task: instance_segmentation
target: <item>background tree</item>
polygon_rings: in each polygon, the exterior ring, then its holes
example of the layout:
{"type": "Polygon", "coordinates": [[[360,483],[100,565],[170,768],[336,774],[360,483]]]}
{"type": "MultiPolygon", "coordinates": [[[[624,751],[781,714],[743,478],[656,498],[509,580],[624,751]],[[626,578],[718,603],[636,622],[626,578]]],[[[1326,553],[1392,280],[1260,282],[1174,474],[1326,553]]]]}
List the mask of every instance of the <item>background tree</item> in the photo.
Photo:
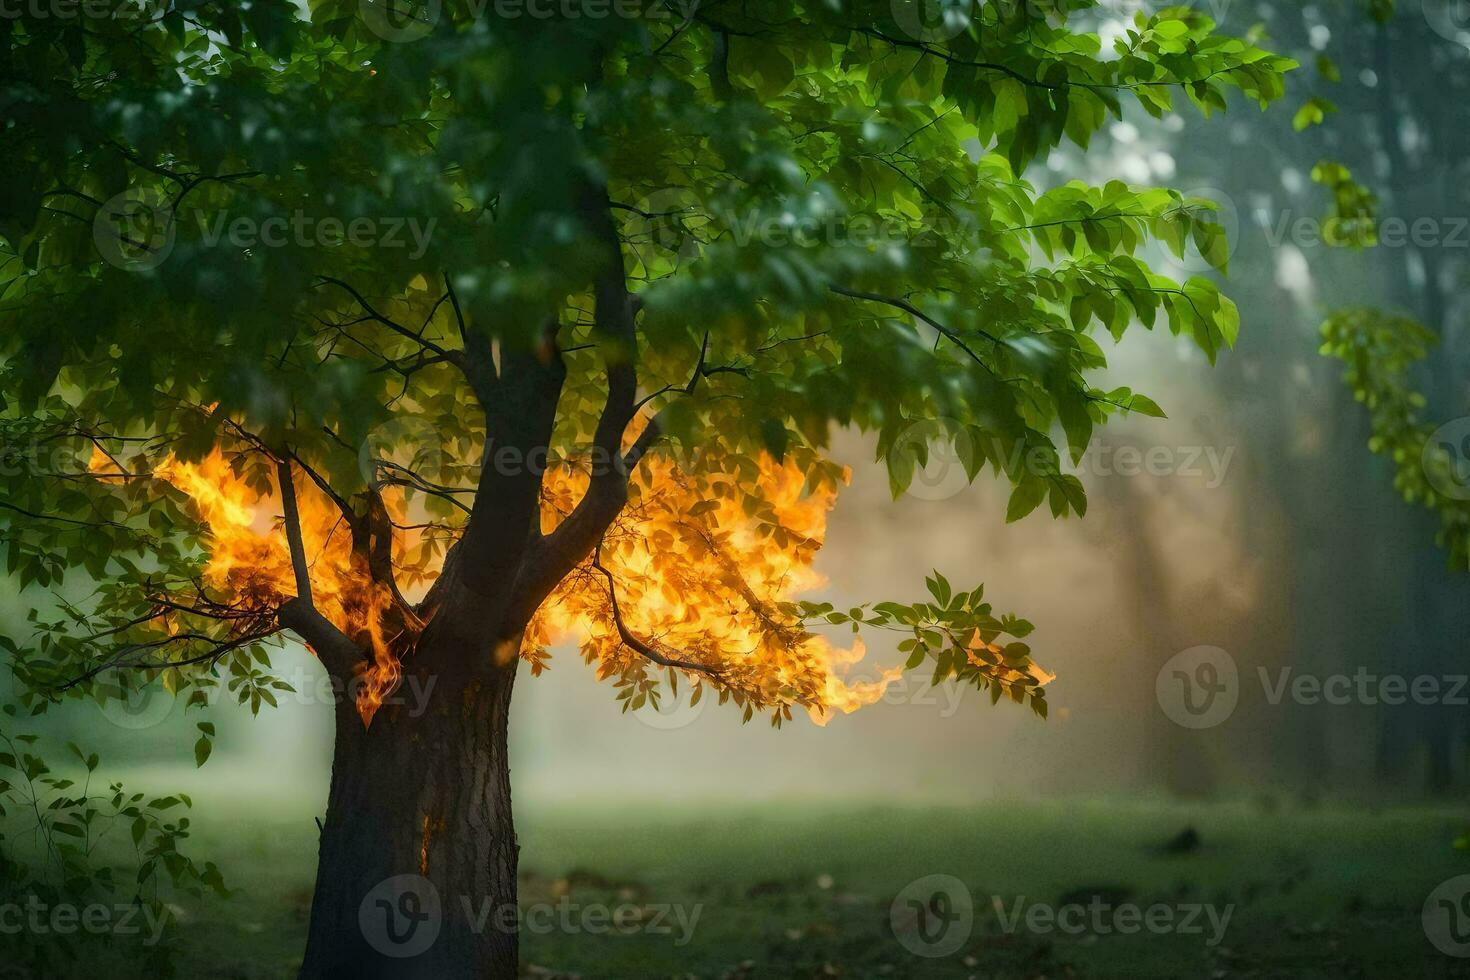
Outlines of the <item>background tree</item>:
{"type": "Polygon", "coordinates": [[[972,478],[988,465],[1014,484],[1007,517],[1085,512],[1082,488],[1060,457],[1079,458],[1096,426],[1118,412],[1160,413],[1150,398],[1088,381],[1106,362],[1096,334],[1164,323],[1214,357],[1239,331],[1237,309],[1203,276],[1175,283],[1140,260],[1152,240],[1225,270],[1227,245],[1205,202],[1169,190],[1072,183],[1038,195],[1021,176],[1062,140],[1082,145],[1131,98],[1156,115],[1185,99],[1209,115],[1233,88],[1265,107],[1292,65],[1180,8],[1143,18],[1110,52],[1066,21],[1091,2],[975,6],[873,3],[691,3],[676,17],[659,5],[611,18],[573,4],[547,20],[431,3],[398,15],[373,4],[261,2],[244,9],[206,4],[120,5],[103,17],[3,20],[6,156],[17,164],[3,197],[5,439],[35,460],[3,485],[5,556],[21,583],[63,595],[7,639],[24,706],[38,712],[65,698],[112,698],[156,679],[200,706],[222,685],[256,708],[274,700],[268,648],[290,630],[308,644],[343,690],[304,975],[515,975],[515,934],[473,928],[456,904],[514,905],[517,853],[510,806],[505,725],[518,663],[544,668],[547,642],[566,629],[631,708],[680,683],[781,723],[800,707],[820,718],[876,696],[842,677],[853,657],[812,627],[901,631],[907,662],[1046,711],[1045,675],[1019,640],[1032,628],[935,574],[926,600],[847,610],[796,599],[843,473],[822,457],[833,424],[872,431],[899,494],[937,435],[954,442],[972,478]],[[382,958],[358,926],[364,896],[400,874],[427,881],[446,902],[440,939],[411,963],[382,958]],[[432,692],[427,712],[411,713],[396,695],[411,684],[432,692]]]}
{"type": "MultiPolygon", "coordinates": [[[[1317,71],[1302,79],[1308,100],[1296,118],[1297,140],[1316,153],[1310,179],[1326,190],[1330,210],[1309,242],[1312,272],[1345,280],[1319,329],[1320,352],[1345,366],[1339,373],[1346,386],[1329,429],[1329,453],[1343,461],[1317,466],[1318,478],[1298,481],[1318,498],[1333,483],[1388,485],[1412,506],[1386,519],[1390,532],[1368,550],[1387,562],[1388,575],[1374,586],[1372,621],[1395,620],[1408,650],[1362,651],[1356,657],[1446,675],[1461,662],[1457,641],[1467,626],[1461,580],[1443,569],[1463,569],[1470,555],[1470,517],[1465,466],[1465,412],[1463,303],[1465,224],[1462,161],[1465,149],[1443,96],[1470,87],[1469,38],[1446,5],[1396,5],[1389,0],[1340,4],[1309,12],[1281,8],[1268,27],[1285,50],[1316,54],[1317,71]],[[1348,406],[1348,395],[1368,409],[1366,415],[1348,406]],[[1420,542],[1415,548],[1394,549],[1394,541],[1420,542]],[[1378,461],[1355,450],[1365,442],[1378,461]]],[[[1377,748],[1379,773],[1390,778],[1419,777],[1430,792],[1445,793],[1455,780],[1466,732],[1454,711],[1383,709],[1377,748]]],[[[1320,581],[1335,593],[1341,586],[1328,564],[1320,581]]],[[[1331,636],[1326,623],[1310,623],[1311,635],[1331,636]]],[[[1279,234],[1304,216],[1299,214],[1277,224],[1279,234]]],[[[1349,517],[1332,520],[1337,527],[1356,522],[1349,517]]]]}

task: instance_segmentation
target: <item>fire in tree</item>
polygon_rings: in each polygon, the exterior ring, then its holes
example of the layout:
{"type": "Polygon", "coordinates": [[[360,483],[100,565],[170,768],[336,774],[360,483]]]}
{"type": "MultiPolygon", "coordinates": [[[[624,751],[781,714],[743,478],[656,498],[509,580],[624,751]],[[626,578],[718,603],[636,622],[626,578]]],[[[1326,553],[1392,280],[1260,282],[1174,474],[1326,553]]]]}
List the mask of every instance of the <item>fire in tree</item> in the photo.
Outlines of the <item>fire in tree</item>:
{"type": "MultiPolygon", "coordinates": [[[[824,455],[836,426],[871,432],[897,495],[942,451],[974,478],[988,467],[1014,487],[1006,518],[1085,512],[1083,485],[1065,469],[1112,414],[1160,410],[1132,389],[1096,387],[1106,336],[1163,323],[1214,357],[1238,332],[1236,309],[1204,275],[1175,282],[1145,264],[1155,242],[1223,272],[1229,251],[1208,203],[1165,189],[1071,183],[1039,191],[1023,179],[1032,162],[1066,141],[1081,146],[1131,99],[1158,115],[1185,100],[1213,112],[1231,90],[1267,105],[1291,63],[1217,32],[1206,16],[1178,9],[1145,18],[1112,56],[1060,14],[977,4],[972,22],[926,26],[911,3],[695,3],[682,16],[495,18],[446,2],[397,20],[371,2],[255,0],[248,9],[204,3],[142,19],[2,21],[5,72],[30,94],[6,103],[5,149],[18,174],[3,198],[3,435],[25,465],[5,468],[0,539],[21,586],[57,595],[4,637],[24,708],[119,696],[154,682],[201,708],[221,686],[255,709],[274,703],[273,646],[299,638],[343,689],[303,976],[514,977],[517,937],[447,916],[435,944],[412,959],[389,958],[363,934],[359,909],[380,883],[414,875],[450,903],[514,905],[518,851],[510,803],[507,726],[514,679],[552,666],[552,646],[570,641],[630,710],[684,687],[780,725],[803,714],[819,723],[874,701],[905,667],[1046,713],[1046,674],[1022,641],[1032,627],[935,573],[922,598],[833,609],[811,565],[846,473],[824,455]],[[433,679],[430,708],[411,718],[390,696],[405,681],[433,679]]],[[[138,875],[218,884],[169,847],[169,825],[131,811],[136,836],[168,851],[138,875]]],[[[202,764],[214,729],[200,721],[202,764]]]]}

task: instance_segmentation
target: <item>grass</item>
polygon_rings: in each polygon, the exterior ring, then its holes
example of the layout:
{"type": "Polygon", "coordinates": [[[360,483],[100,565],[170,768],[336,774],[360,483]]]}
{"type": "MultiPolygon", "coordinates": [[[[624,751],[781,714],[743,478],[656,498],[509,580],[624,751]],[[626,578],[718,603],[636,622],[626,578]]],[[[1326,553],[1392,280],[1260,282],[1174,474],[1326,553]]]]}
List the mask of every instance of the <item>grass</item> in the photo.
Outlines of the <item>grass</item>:
{"type": "MultiPolygon", "coordinates": [[[[524,900],[558,907],[675,905],[698,918],[686,944],[673,917],[669,935],[624,923],[631,933],[525,932],[522,953],[528,973],[541,976],[754,978],[861,977],[928,978],[1139,977],[1470,977],[1470,962],[1441,955],[1424,937],[1420,908],[1435,885],[1470,868],[1448,843],[1462,826],[1453,813],[1423,809],[1264,809],[1258,806],[1098,801],[927,808],[864,805],[526,806],[520,812],[524,900]],[[1115,904],[1231,907],[1223,942],[1211,945],[1208,924],[1202,934],[1072,934],[1005,931],[994,905],[1086,903],[1096,893],[1115,904]],[[912,881],[934,873],[958,877],[972,894],[976,917],[971,937],[950,956],[934,959],[913,956],[894,936],[889,909],[896,894],[912,881]],[[1173,855],[1162,846],[1189,827],[1198,834],[1199,846],[1173,855]]],[[[308,808],[215,800],[198,814],[194,849],[221,862],[235,891],[230,899],[191,900],[179,909],[180,976],[258,980],[293,977],[304,941],[314,863],[315,829],[308,808]]],[[[114,961],[105,974],[112,980],[131,976],[114,961]]],[[[97,967],[83,960],[77,976],[96,976],[97,967]]]]}

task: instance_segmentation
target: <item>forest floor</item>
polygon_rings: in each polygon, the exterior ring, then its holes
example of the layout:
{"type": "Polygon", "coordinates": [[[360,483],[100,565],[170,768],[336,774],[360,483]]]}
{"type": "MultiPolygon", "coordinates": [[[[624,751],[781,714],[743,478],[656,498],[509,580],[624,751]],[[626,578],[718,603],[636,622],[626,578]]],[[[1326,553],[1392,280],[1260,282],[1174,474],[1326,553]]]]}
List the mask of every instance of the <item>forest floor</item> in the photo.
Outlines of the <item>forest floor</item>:
{"type": "MultiPolygon", "coordinates": [[[[1449,809],[1187,804],[1113,800],[916,808],[868,805],[594,806],[523,806],[518,818],[522,845],[523,957],[526,976],[605,978],[1021,978],[1470,977],[1470,960],[1443,955],[1428,942],[1421,917],[1426,898],[1445,880],[1470,872],[1470,856],[1451,849],[1466,820],[1449,809]],[[936,885],[908,886],[933,874],[959,879],[917,924],[908,897],[933,895],[936,885]],[[965,928],[961,890],[967,895],[974,922],[965,928]]],[[[190,980],[294,978],[304,940],[314,866],[316,829],[309,813],[257,801],[213,799],[197,812],[192,850],[220,863],[233,890],[231,898],[181,899],[173,911],[179,975],[190,980]]],[[[105,967],[88,957],[74,964],[78,976],[124,980],[130,974],[114,955],[105,967]]]]}

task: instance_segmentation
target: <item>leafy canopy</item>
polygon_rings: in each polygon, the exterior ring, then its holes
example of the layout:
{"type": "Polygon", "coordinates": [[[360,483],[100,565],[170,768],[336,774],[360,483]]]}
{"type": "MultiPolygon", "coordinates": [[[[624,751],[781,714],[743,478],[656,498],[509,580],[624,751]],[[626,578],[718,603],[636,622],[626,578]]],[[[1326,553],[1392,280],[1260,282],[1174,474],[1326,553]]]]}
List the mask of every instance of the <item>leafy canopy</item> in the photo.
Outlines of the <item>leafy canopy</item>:
{"type": "Polygon", "coordinates": [[[1230,90],[1266,107],[1293,66],[1182,7],[1139,17],[1111,51],[1073,23],[1094,4],[950,4],[938,23],[908,2],[702,2],[681,7],[564,3],[549,16],[510,16],[505,4],[421,4],[407,21],[357,1],[116,4],[112,16],[0,22],[8,182],[0,198],[4,438],[26,460],[0,486],[7,567],[26,586],[93,586],[36,612],[30,636],[7,638],[29,704],[39,710],[59,694],[102,697],[157,674],[201,703],[222,682],[255,707],[274,699],[264,644],[289,624],[340,674],[370,678],[367,717],[414,649],[428,649],[456,616],[476,609],[498,643],[541,665],[555,620],[584,630],[584,652],[636,708],[666,667],[779,722],[796,706],[822,713],[865,695],[836,678],[847,659],[807,624],[901,629],[910,660],[1045,710],[1042,673],[1019,640],[1031,627],[934,576],[928,600],[840,611],[794,598],[843,473],[822,457],[834,424],[872,431],[898,495],[926,463],[934,431],[953,441],[971,480],[988,466],[1014,485],[1007,518],[1086,512],[1084,489],[1062,458],[1079,459],[1096,426],[1118,412],[1162,413],[1147,396],[1090,382],[1106,362],[1101,335],[1163,324],[1214,358],[1239,332],[1237,309],[1206,276],[1176,283],[1147,264],[1153,242],[1225,269],[1227,248],[1208,203],[1165,189],[1070,183],[1039,192],[1023,175],[1064,140],[1082,146],[1130,102],[1157,116],[1188,102],[1205,115],[1224,108],[1230,90]],[[301,499],[298,538],[269,520],[301,499]]]}

